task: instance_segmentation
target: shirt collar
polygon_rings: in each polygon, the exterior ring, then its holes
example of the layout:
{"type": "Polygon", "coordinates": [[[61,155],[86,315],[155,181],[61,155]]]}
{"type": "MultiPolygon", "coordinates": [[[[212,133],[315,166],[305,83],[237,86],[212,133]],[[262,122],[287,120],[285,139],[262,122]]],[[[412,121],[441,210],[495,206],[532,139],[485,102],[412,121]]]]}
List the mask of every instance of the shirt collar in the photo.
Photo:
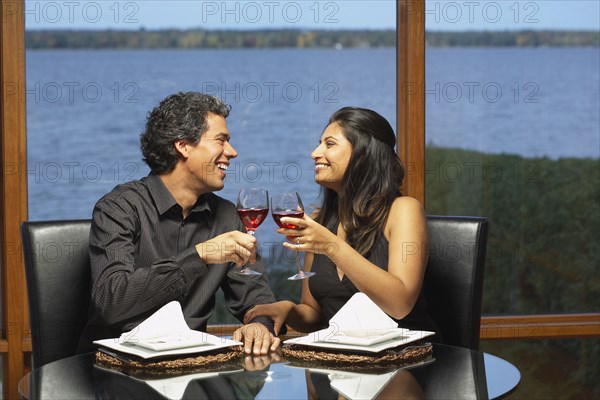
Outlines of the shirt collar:
{"type": "MultiPolygon", "coordinates": [[[[157,174],[151,172],[146,179],[148,189],[154,201],[160,216],[171,209],[175,206],[179,206],[174,198],[157,174]]],[[[208,199],[209,195],[206,194],[199,197],[191,213],[206,211],[211,212],[210,203],[208,199]]]]}

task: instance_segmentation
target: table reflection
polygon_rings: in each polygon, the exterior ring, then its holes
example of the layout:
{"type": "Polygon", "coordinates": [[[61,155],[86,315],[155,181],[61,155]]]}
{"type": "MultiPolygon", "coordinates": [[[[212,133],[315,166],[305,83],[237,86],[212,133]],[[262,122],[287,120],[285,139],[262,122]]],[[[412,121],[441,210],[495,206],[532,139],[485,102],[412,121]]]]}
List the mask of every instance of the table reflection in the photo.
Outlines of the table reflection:
{"type": "Polygon", "coordinates": [[[408,370],[397,369],[390,372],[375,374],[364,373],[360,374],[341,371],[319,371],[305,370],[307,386],[307,399],[400,399],[426,399],[421,387],[415,378],[408,370]]]}
{"type": "MultiPolygon", "coordinates": [[[[250,370],[234,364],[222,366],[218,370],[168,377],[145,374],[131,374],[118,370],[95,365],[93,373],[94,390],[96,397],[102,399],[126,398],[163,399],[177,400],[182,399],[286,399],[286,395],[281,396],[282,384],[299,383],[288,387],[289,398],[328,399],[426,399],[423,390],[415,378],[407,369],[387,368],[373,371],[361,370],[361,372],[335,369],[330,367],[316,368],[306,368],[300,363],[288,363],[279,361],[271,363],[263,370],[250,370]]],[[[264,364],[263,356],[259,363],[264,364]]]]}
{"type": "MultiPolygon", "coordinates": [[[[427,399],[489,399],[486,377],[486,368],[484,360],[484,353],[475,351],[464,351],[460,348],[449,346],[435,346],[434,357],[438,360],[444,360],[444,362],[435,362],[425,368],[417,368],[410,370],[423,389],[427,399]]],[[[489,371],[490,375],[499,377],[505,372],[499,371],[489,371]]]]}
{"type": "Polygon", "coordinates": [[[518,383],[521,375],[509,382],[502,378],[514,366],[498,358],[487,366],[484,353],[450,346],[434,345],[433,359],[423,364],[406,368],[373,368],[373,366],[344,368],[286,359],[277,353],[270,356],[245,356],[236,361],[192,373],[169,376],[128,371],[97,365],[93,353],[72,357],[49,364],[31,372],[18,387],[23,398],[102,399],[297,399],[444,399],[452,398],[471,399],[489,399],[488,381],[495,385],[493,397],[502,396],[512,391],[518,383]]]}
{"type": "Polygon", "coordinates": [[[268,375],[266,371],[247,371],[239,366],[231,365],[228,371],[222,369],[218,372],[197,373],[165,378],[164,377],[127,375],[121,372],[97,366],[94,369],[94,382],[96,398],[103,399],[170,399],[174,400],[183,399],[254,399],[261,390],[268,375]]]}

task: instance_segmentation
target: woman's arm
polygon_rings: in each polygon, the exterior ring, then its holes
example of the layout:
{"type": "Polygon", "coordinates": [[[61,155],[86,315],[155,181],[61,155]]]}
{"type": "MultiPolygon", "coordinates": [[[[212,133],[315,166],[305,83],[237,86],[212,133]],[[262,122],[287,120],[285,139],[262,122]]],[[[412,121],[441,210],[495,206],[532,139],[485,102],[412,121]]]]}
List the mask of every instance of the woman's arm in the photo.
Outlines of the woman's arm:
{"type": "MultiPolygon", "coordinates": [[[[320,312],[320,308],[318,304],[311,294],[308,285],[308,281],[306,278],[303,282],[301,304],[295,304],[290,301],[280,301],[275,303],[258,305],[249,310],[245,315],[244,322],[250,321],[258,316],[266,316],[272,319],[274,323],[275,334],[278,334],[282,325],[286,323],[295,330],[299,332],[311,332],[323,328],[326,324],[320,312]]],[[[311,253],[305,253],[304,270],[309,271],[312,264],[313,256],[311,253]]]]}
{"type": "Polygon", "coordinates": [[[388,272],[383,270],[366,259],[345,242],[343,238],[334,234],[308,217],[301,220],[293,219],[286,221],[303,227],[304,229],[297,231],[279,230],[279,233],[299,236],[301,245],[284,245],[309,252],[325,254],[334,262],[338,269],[346,275],[360,291],[366,294],[389,315],[396,319],[402,319],[411,311],[418,298],[424,275],[428,251],[428,245],[425,213],[421,204],[415,198],[401,197],[394,201],[384,229],[384,233],[389,242],[388,272]]]}
{"type": "MultiPolygon", "coordinates": [[[[326,327],[328,321],[325,321],[321,313],[321,310],[319,305],[310,292],[308,279],[304,279],[302,283],[302,292],[301,303],[295,306],[288,318],[288,324],[294,329],[300,332],[311,332],[326,327]]],[[[304,271],[307,272],[311,270],[314,256],[311,252],[305,253],[304,267],[304,271]]]]}

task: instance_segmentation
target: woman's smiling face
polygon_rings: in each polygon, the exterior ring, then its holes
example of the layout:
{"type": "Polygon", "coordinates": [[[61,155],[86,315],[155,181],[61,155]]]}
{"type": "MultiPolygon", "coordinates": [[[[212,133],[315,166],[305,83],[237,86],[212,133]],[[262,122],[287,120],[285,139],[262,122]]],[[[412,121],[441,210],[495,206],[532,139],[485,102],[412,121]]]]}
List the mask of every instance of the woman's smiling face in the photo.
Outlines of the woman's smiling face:
{"type": "Polygon", "coordinates": [[[341,127],[337,122],[333,122],[326,128],[321,137],[320,142],[316,149],[310,154],[315,162],[315,182],[339,193],[344,185],[342,181],[350,160],[352,153],[352,145],[346,138],[341,127]]]}

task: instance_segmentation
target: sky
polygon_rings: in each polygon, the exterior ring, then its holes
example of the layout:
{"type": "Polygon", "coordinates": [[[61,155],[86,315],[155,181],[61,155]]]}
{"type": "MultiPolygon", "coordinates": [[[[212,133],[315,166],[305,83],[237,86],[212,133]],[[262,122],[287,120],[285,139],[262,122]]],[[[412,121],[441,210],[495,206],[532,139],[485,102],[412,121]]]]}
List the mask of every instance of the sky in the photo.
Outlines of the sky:
{"type": "MultiPolygon", "coordinates": [[[[233,29],[273,29],[286,28],[297,29],[394,29],[396,24],[395,0],[298,0],[294,1],[264,0],[217,1],[191,0],[25,0],[24,12],[27,29],[125,29],[129,30],[178,28],[233,29]]],[[[445,30],[452,31],[475,30],[569,29],[584,30],[600,30],[600,0],[456,0],[427,0],[425,9],[409,8],[410,12],[425,13],[427,30],[445,30]]],[[[9,1],[5,7],[6,12],[14,12],[9,1]]]]}

